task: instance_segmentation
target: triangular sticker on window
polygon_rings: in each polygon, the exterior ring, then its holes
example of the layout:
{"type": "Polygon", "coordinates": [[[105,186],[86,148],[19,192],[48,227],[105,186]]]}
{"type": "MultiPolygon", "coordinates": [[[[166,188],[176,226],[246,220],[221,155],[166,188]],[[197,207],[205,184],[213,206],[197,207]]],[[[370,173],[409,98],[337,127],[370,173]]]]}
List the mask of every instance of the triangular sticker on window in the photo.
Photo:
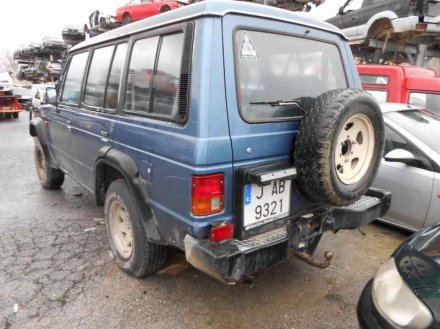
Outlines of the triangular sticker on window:
{"type": "Polygon", "coordinates": [[[247,33],[244,33],[240,52],[240,59],[249,60],[258,60],[259,58],[258,54],[247,33]]]}

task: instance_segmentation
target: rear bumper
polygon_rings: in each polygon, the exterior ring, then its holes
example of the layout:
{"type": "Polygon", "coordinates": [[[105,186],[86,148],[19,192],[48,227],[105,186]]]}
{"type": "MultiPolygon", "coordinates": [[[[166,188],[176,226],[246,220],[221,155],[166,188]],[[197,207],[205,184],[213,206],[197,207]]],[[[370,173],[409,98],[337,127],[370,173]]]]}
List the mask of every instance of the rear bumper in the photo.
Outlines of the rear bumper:
{"type": "Polygon", "coordinates": [[[334,208],[324,213],[305,217],[301,219],[289,221],[284,225],[275,229],[242,240],[234,239],[215,244],[209,240],[199,240],[190,235],[186,235],[184,241],[186,257],[188,262],[198,269],[222,281],[230,283],[242,280],[247,276],[261,271],[285,260],[289,257],[291,248],[302,251],[301,248],[306,248],[310,241],[319,236],[326,230],[353,229],[365,225],[386,213],[389,208],[391,200],[391,193],[375,189],[371,189],[362,199],[350,206],[334,208]],[[309,232],[304,229],[310,223],[319,223],[315,230],[309,232]]]}

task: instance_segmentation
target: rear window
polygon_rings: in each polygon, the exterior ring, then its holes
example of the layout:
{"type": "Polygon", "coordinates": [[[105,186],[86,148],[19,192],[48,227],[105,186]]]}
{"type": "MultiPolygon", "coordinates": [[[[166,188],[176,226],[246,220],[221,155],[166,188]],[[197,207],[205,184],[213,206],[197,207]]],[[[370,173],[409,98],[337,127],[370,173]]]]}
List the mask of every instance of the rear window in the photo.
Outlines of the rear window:
{"type": "Polygon", "coordinates": [[[440,94],[419,93],[411,92],[409,98],[409,104],[419,106],[426,108],[435,113],[440,114],[440,94]]]}
{"type": "Polygon", "coordinates": [[[235,57],[237,65],[236,71],[238,100],[242,117],[249,122],[267,122],[298,118],[302,116],[302,110],[307,110],[307,104],[312,100],[328,90],[347,87],[346,77],[338,48],[333,44],[302,38],[272,33],[246,30],[238,30],[235,35],[235,57]]]}
{"type": "Polygon", "coordinates": [[[388,85],[389,81],[389,77],[388,76],[370,75],[361,74],[360,76],[361,82],[362,84],[377,85],[388,85]]]}

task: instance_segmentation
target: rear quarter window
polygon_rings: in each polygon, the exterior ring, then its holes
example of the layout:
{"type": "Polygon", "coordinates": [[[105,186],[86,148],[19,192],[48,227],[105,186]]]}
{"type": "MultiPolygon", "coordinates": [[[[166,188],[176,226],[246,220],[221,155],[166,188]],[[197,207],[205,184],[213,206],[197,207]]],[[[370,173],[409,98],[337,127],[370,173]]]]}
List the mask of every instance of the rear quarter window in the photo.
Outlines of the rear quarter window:
{"type": "Polygon", "coordinates": [[[259,31],[243,30],[237,30],[235,36],[235,53],[237,88],[237,96],[241,114],[244,120],[251,123],[276,121],[300,118],[310,99],[314,99],[328,90],[347,87],[347,83],[344,69],[339,51],[336,45],[319,41],[292,36],[259,31]],[[275,103],[279,101],[287,104],[279,106],[275,103]],[[298,106],[291,101],[298,101],[298,106]]]}

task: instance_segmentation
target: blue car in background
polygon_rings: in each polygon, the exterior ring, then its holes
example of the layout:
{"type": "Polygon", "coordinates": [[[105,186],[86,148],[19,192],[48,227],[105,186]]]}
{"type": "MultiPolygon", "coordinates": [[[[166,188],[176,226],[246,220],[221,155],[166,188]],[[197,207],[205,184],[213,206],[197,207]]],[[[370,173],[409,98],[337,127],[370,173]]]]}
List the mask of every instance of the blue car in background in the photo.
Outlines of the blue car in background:
{"type": "Polygon", "coordinates": [[[332,256],[328,252],[324,261],[314,259],[313,254],[324,232],[357,228],[384,214],[390,205],[391,193],[369,188],[377,172],[384,143],[384,125],[379,106],[371,96],[362,90],[350,49],[343,34],[330,25],[271,7],[241,2],[206,1],[184,7],[125,26],[87,40],[71,48],[57,87],[46,89],[46,103],[30,124],[30,133],[35,139],[35,160],[38,177],[44,188],[60,189],[66,173],[95,195],[97,205],[104,206],[108,236],[117,264],[129,274],[139,277],[154,273],[162,267],[166,259],[167,245],[184,250],[187,259],[193,266],[224,282],[234,283],[287,259],[292,254],[319,268],[328,266],[332,256]]]}

